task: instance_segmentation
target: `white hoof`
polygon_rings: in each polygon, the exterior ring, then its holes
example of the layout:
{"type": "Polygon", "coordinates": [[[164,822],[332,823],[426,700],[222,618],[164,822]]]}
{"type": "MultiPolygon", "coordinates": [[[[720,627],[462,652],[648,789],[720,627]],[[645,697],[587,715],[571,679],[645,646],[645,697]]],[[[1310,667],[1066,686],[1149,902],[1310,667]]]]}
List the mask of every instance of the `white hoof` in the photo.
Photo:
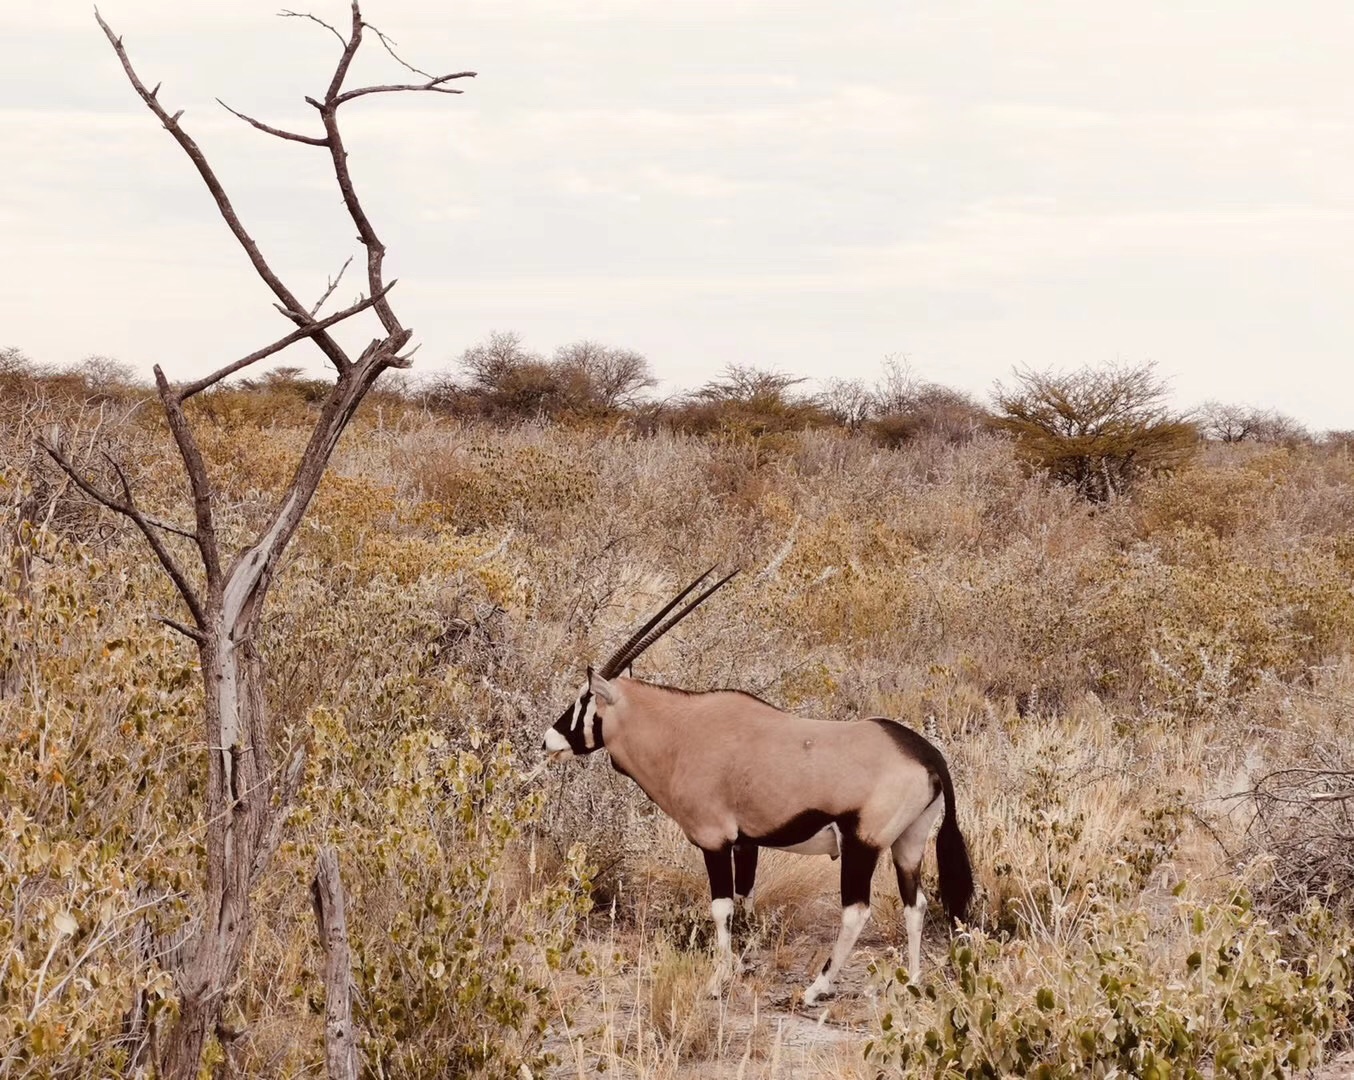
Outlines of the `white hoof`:
{"type": "Polygon", "coordinates": [[[816,1004],[823,998],[832,995],[832,983],[819,976],[804,993],[803,1000],[805,1006],[812,1006],[816,1004]]]}
{"type": "Polygon", "coordinates": [[[727,988],[735,974],[741,972],[743,966],[736,960],[726,960],[718,963],[716,970],[707,984],[707,993],[710,998],[719,998],[727,988]]]}

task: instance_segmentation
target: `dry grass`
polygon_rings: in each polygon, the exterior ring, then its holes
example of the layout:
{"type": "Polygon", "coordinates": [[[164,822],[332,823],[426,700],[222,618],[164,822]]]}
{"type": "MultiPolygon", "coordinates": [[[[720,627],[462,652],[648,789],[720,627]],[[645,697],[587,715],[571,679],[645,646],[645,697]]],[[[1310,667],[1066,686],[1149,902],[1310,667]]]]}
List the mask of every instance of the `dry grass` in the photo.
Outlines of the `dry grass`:
{"type": "MultiPolygon", "coordinates": [[[[1346,449],[1211,447],[1186,471],[1146,483],[1134,498],[1094,509],[1025,472],[1000,438],[913,440],[895,451],[828,429],[752,443],[663,434],[643,438],[534,426],[495,431],[394,410],[360,419],[344,443],[280,578],[266,634],[273,710],[299,733],[326,715],[352,739],[353,773],[334,762],[281,857],[230,1016],[251,1030],[239,1064],[253,1075],[299,1075],[315,1066],[319,1032],[313,947],[302,885],[312,844],[394,800],[396,750],[428,734],[463,747],[472,728],[508,740],[531,766],[541,732],[573,695],[584,663],[609,649],[672,584],[713,562],[737,562],[745,570],[724,595],[643,660],[643,676],[689,687],[737,685],[805,713],[833,717],[891,714],[929,732],[950,759],[980,887],[974,925],[1014,941],[1002,971],[1055,970],[1084,929],[1095,896],[1159,920],[1177,882],[1210,899],[1244,885],[1291,907],[1306,889],[1352,883],[1288,874],[1273,842],[1254,830],[1253,783],[1281,765],[1352,769],[1354,463],[1346,449]]],[[[698,855],[625,779],[598,760],[540,777],[545,814],[498,863],[502,901],[515,910],[562,870],[570,843],[584,841],[597,868],[596,910],[580,932],[597,972],[552,976],[551,1036],[559,1076],[865,1076],[859,1050],[877,1024],[865,966],[894,964],[903,935],[890,868],[879,869],[874,916],[825,1024],[787,1007],[837,932],[836,865],[824,859],[764,856],[755,918],[737,930],[751,968],[722,1002],[706,1002],[708,895],[698,855]]],[[[53,747],[35,736],[39,695],[73,791],[108,764],[80,749],[80,732],[161,710],[157,740],[192,747],[194,706],[166,673],[191,655],[147,619],[173,602],[126,528],[95,513],[27,452],[33,428],[61,419],[91,466],[103,444],[127,460],[153,513],[189,519],[162,424],[133,406],[106,403],[101,414],[52,401],[3,416],[3,565],[27,564],[37,591],[20,598],[10,577],[0,623],[7,672],[0,679],[6,799],[92,871],[107,862],[134,879],[137,862],[120,849],[85,850],[50,781],[53,747]],[[89,688],[94,669],[119,695],[89,688]],[[49,651],[40,671],[30,662],[35,644],[49,651]]],[[[290,410],[268,419],[256,399],[221,400],[202,438],[232,536],[254,525],[300,443],[290,410]]],[[[192,814],[172,819],[164,872],[193,887],[192,814]]],[[[354,918],[385,925],[406,901],[373,871],[354,918]]],[[[103,772],[105,816],[142,822],[136,781],[103,772]]],[[[191,769],[150,773],[156,806],[193,807],[191,769]]],[[[928,978],[946,981],[946,938],[933,918],[926,943],[928,978]]],[[[46,950],[48,940],[0,924],[0,949],[46,950]]],[[[85,1012],[112,1026],[111,998],[92,996],[85,1012]]],[[[9,839],[5,866],[26,865],[9,839]]]]}

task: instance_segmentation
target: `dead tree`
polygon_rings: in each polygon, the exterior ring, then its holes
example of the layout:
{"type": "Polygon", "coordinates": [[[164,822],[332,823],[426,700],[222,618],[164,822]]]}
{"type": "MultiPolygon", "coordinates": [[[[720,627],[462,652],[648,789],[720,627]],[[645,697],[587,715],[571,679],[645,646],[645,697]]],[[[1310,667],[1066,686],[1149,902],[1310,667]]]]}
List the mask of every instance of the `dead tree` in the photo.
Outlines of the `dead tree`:
{"type": "Polygon", "coordinates": [[[363,19],[357,0],[353,0],[348,35],[310,15],[341,42],[341,54],[323,97],[305,99],[317,111],[321,135],[286,131],[230,110],[251,126],[276,137],[317,147],[329,155],[341,198],[366,253],[367,296],[332,315],[319,315],[336,282],[309,308],[279,278],[242,222],[202,150],[181,125],[182,110],[170,113],[137,75],[121,41],[96,11],[96,17],[137,93],[187,155],[207,187],[225,223],[295,329],[279,339],[194,381],[171,384],[158,366],[154,370],[158,394],[186,474],[195,519],[191,528],[172,525],[145,514],[121,465],[110,461],[117,486],[109,491],[77,469],[55,439],[42,445],[84,494],[132,522],[174,584],[188,614],[161,620],[196,643],[204,686],[208,782],[205,808],[206,873],[200,909],[173,971],[179,1007],[178,1021],[157,1040],[162,1050],[161,1073],[172,1078],[196,1077],[206,1039],[218,1029],[225,993],[238,968],[252,924],[251,894],[280,843],[282,826],[302,776],[302,757],[295,753],[285,765],[274,761],[278,749],[265,707],[263,661],[255,647],[255,634],[278,562],[308,508],[334,448],[364,396],[384,370],[410,366],[405,350],[412,336],[393,311],[383,273],[384,246],[354,190],[338,119],[339,107],[360,97],[397,92],[460,93],[447,84],[474,72],[432,76],[406,65],[394,52],[388,39],[363,19]],[[221,550],[214,518],[214,491],[184,403],[241,370],[305,339],[315,343],[337,373],[291,481],[256,540],[234,553],[221,550]],[[345,88],[345,82],[366,30],[371,30],[399,63],[419,77],[417,82],[345,88]],[[380,331],[354,359],[329,332],[337,324],[369,310],[379,319],[380,331]],[[177,555],[167,540],[171,533],[191,539],[197,567],[177,555]]]}

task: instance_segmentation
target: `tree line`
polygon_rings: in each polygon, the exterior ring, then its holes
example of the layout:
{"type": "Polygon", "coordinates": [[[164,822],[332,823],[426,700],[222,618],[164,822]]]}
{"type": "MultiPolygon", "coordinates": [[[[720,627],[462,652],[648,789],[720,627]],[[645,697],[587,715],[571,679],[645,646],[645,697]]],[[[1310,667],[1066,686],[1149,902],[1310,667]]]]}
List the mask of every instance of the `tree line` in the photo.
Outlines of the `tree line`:
{"type": "MultiPolygon", "coordinates": [[[[464,350],[452,368],[419,378],[395,371],[370,395],[366,407],[416,407],[437,414],[500,425],[528,422],[607,427],[644,434],[664,430],[692,435],[755,439],[815,429],[842,429],[892,449],[918,439],[960,444],[981,434],[1006,433],[1023,459],[1096,503],[1127,493],[1138,477],[1181,466],[1206,442],[1296,446],[1319,441],[1302,424],[1272,409],[1210,401],[1189,412],[1171,407],[1168,383],[1151,364],[1084,367],[1070,371],[1015,370],[1009,382],[997,382],[987,403],[973,395],[918,376],[903,358],[887,356],[875,380],[834,378],[811,390],[807,378],[752,365],[730,364],[718,376],[693,389],[663,396],[654,392],[659,383],[647,358],[635,350],[582,340],[560,346],[549,357],[529,350],[515,332],[496,331],[464,350]]],[[[13,393],[24,388],[92,400],[133,397],[148,392],[128,363],[94,355],[64,370],[38,364],[14,348],[0,349],[0,392],[13,393]]],[[[313,406],[324,399],[330,383],[286,366],[223,384],[202,396],[209,410],[214,397],[251,392],[313,406]]],[[[1354,432],[1327,432],[1320,439],[1342,446],[1354,442],[1354,432]]]]}

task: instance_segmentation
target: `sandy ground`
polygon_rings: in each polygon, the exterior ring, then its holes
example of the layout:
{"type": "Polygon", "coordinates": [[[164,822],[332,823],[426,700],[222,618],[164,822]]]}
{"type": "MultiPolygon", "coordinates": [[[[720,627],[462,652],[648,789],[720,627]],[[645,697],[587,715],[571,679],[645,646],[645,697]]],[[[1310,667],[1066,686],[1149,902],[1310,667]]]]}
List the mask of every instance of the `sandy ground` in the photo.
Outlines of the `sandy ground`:
{"type": "MultiPolygon", "coordinates": [[[[596,944],[595,952],[613,957],[614,967],[601,979],[580,980],[570,988],[575,997],[573,1040],[557,1030],[548,1045],[561,1061],[545,1075],[554,1078],[596,1076],[726,1080],[836,1078],[865,1080],[874,1076],[863,1060],[863,1045],[879,1028],[867,967],[871,958],[888,962],[895,928],[880,919],[868,926],[838,983],[836,997],[820,1006],[805,1009],[800,1002],[801,994],[833,944],[830,924],[790,941],[757,943],[747,956],[748,968],[717,1003],[695,994],[686,1015],[668,1022],[689,1026],[683,1035],[657,1030],[639,1003],[645,995],[646,959],[635,962],[644,944],[636,933],[617,935],[596,944]]],[[[1349,1051],[1320,1067],[1301,1074],[1309,1080],[1354,1080],[1354,1051],[1349,1051]]],[[[946,955],[942,933],[928,926],[927,962],[937,963],[946,955]]],[[[702,980],[710,967],[698,965],[702,980]]]]}

